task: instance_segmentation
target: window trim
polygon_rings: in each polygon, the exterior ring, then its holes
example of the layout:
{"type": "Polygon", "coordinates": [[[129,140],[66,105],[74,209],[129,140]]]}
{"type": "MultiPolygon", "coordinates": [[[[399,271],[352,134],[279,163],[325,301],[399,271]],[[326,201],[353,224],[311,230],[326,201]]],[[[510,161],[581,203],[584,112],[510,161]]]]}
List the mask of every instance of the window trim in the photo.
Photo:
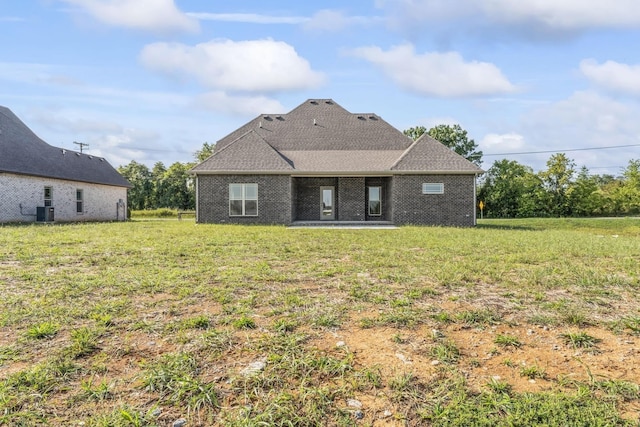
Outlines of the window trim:
{"type": "Polygon", "coordinates": [[[47,207],[53,206],[53,187],[51,186],[44,186],[43,197],[44,202],[44,206],[47,207]],[[49,193],[47,198],[47,192],[49,193]]]}
{"type": "Polygon", "coordinates": [[[258,183],[230,183],[228,196],[229,202],[229,217],[257,217],[259,214],[259,206],[258,199],[259,201],[258,187],[258,183]],[[239,199],[242,203],[242,214],[233,214],[231,205],[233,201],[239,201],[239,199]],[[256,214],[246,214],[246,207],[247,201],[255,201],[256,205],[256,214]],[[241,186],[241,198],[232,198],[232,187],[233,185],[241,186]],[[255,198],[247,198],[246,191],[248,186],[255,186],[255,198]]]}
{"type": "Polygon", "coordinates": [[[422,186],[422,194],[443,194],[444,192],[444,183],[423,183],[422,186]]]}
{"type": "Polygon", "coordinates": [[[368,216],[375,217],[381,217],[382,215],[383,210],[382,199],[382,186],[368,186],[367,195],[367,210],[368,216]],[[379,203],[379,213],[372,213],[371,208],[371,189],[372,189],[377,187],[378,191],[378,196],[379,196],[377,200],[373,199],[379,203]]]}
{"type": "Polygon", "coordinates": [[[76,189],[76,214],[80,214],[79,215],[84,213],[84,193],[83,189],[76,189]]]}

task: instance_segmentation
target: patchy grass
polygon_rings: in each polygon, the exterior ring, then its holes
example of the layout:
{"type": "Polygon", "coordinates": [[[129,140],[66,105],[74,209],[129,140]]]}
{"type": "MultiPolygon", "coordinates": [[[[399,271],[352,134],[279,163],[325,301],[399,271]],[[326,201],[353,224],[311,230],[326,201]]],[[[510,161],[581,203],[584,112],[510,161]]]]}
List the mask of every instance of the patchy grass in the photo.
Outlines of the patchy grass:
{"type": "Polygon", "coordinates": [[[402,227],[397,230],[293,229],[277,226],[196,225],[191,221],[145,219],[126,223],[31,226],[0,226],[0,425],[160,426],[185,417],[189,426],[328,425],[584,425],[635,426],[639,402],[640,369],[634,361],[640,323],[639,299],[640,219],[480,221],[478,228],[402,227]]]}

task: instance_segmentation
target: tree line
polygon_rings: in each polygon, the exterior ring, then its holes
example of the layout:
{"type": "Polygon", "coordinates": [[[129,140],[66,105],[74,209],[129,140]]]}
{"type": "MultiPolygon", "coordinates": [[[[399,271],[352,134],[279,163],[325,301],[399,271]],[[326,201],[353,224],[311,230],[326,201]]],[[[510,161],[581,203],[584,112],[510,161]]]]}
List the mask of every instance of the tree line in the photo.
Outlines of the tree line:
{"type": "MultiPolygon", "coordinates": [[[[513,160],[504,159],[496,161],[478,180],[478,201],[482,201],[484,217],[496,218],[631,215],[640,213],[640,160],[630,160],[620,176],[591,174],[586,167],[577,168],[575,162],[562,152],[550,156],[546,164],[546,169],[535,173],[532,168],[513,160]]],[[[183,210],[195,210],[195,190],[193,178],[187,171],[213,154],[215,144],[206,143],[194,155],[194,162],[183,163],[175,162],[167,168],[162,162],[158,162],[150,169],[143,164],[133,161],[118,168],[118,172],[133,185],[128,194],[129,209],[137,210],[165,208],[183,210]]],[[[460,125],[439,125],[430,129],[420,126],[405,130],[404,134],[415,140],[425,133],[437,140],[478,166],[482,164],[482,153],[475,142],[460,125]]]]}
{"type": "Polygon", "coordinates": [[[213,152],[215,145],[205,142],[200,150],[194,153],[194,162],[181,163],[176,161],[168,168],[161,162],[156,162],[151,170],[145,165],[132,160],[129,164],[121,166],[116,170],[132,185],[128,192],[128,206],[130,210],[149,210],[163,208],[183,210],[195,210],[195,189],[193,177],[188,173],[191,168],[208,158],[213,152]]]}

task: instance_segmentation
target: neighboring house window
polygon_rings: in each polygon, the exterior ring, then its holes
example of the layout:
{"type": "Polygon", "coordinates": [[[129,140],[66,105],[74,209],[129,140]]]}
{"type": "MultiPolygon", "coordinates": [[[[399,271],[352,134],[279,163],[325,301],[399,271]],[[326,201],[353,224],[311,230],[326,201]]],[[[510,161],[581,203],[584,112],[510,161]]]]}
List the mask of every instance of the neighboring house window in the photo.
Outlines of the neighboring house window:
{"type": "Polygon", "coordinates": [[[368,214],[371,216],[382,216],[382,197],[381,199],[382,193],[382,188],[378,186],[374,187],[368,187],[368,214]]]}
{"type": "Polygon", "coordinates": [[[79,214],[83,213],[83,190],[77,188],[76,193],[76,212],[79,214]]]}
{"type": "Polygon", "coordinates": [[[52,194],[53,192],[52,187],[48,186],[45,186],[44,189],[44,206],[52,206],[52,198],[53,200],[52,194]]]}
{"type": "Polygon", "coordinates": [[[258,185],[254,183],[247,183],[243,184],[237,183],[229,184],[229,216],[258,216],[258,185]]]}
{"type": "Polygon", "coordinates": [[[423,183],[422,188],[422,193],[425,194],[443,194],[444,192],[444,184],[442,183],[423,183]]]}

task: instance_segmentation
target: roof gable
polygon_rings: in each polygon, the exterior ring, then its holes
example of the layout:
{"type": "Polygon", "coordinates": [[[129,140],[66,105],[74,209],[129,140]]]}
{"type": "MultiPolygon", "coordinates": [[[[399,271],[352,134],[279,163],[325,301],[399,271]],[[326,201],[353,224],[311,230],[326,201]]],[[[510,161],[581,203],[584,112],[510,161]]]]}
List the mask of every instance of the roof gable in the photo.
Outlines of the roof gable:
{"type": "Polygon", "coordinates": [[[425,133],[414,142],[403,154],[393,166],[391,169],[397,171],[418,171],[441,172],[474,173],[482,173],[482,169],[458,154],[440,142],[434,139],[425,133]]]}
{"type": "Polygon", "coordinates": [[[209,171],[281,171],[292,170],[293,168],[288,162],[255,131],[249,131],[221,149],[215,151],[213,155],[192,169],[194,172],[209,171]]]}
{"type": "Polygon", "coordinates": [[[51,146],[37,136],[14,114],[8,108],[0,106],[0,172],[19,174],[117,186],[126,187],[132,187],[104,158],[97,157],[51,146]]]}
{"type": "Polygon", "coordinates": [[[265,114],[261,115],[217,142],[216,148],[223,148],[248,131],[253,130],[278,151],[312,150],[316,151],[325,150],[406,150],[413,141],[375,114],[356,114],[350,113],[331,99],[314,99],[304,102],[287,114],[265,114]]]}

